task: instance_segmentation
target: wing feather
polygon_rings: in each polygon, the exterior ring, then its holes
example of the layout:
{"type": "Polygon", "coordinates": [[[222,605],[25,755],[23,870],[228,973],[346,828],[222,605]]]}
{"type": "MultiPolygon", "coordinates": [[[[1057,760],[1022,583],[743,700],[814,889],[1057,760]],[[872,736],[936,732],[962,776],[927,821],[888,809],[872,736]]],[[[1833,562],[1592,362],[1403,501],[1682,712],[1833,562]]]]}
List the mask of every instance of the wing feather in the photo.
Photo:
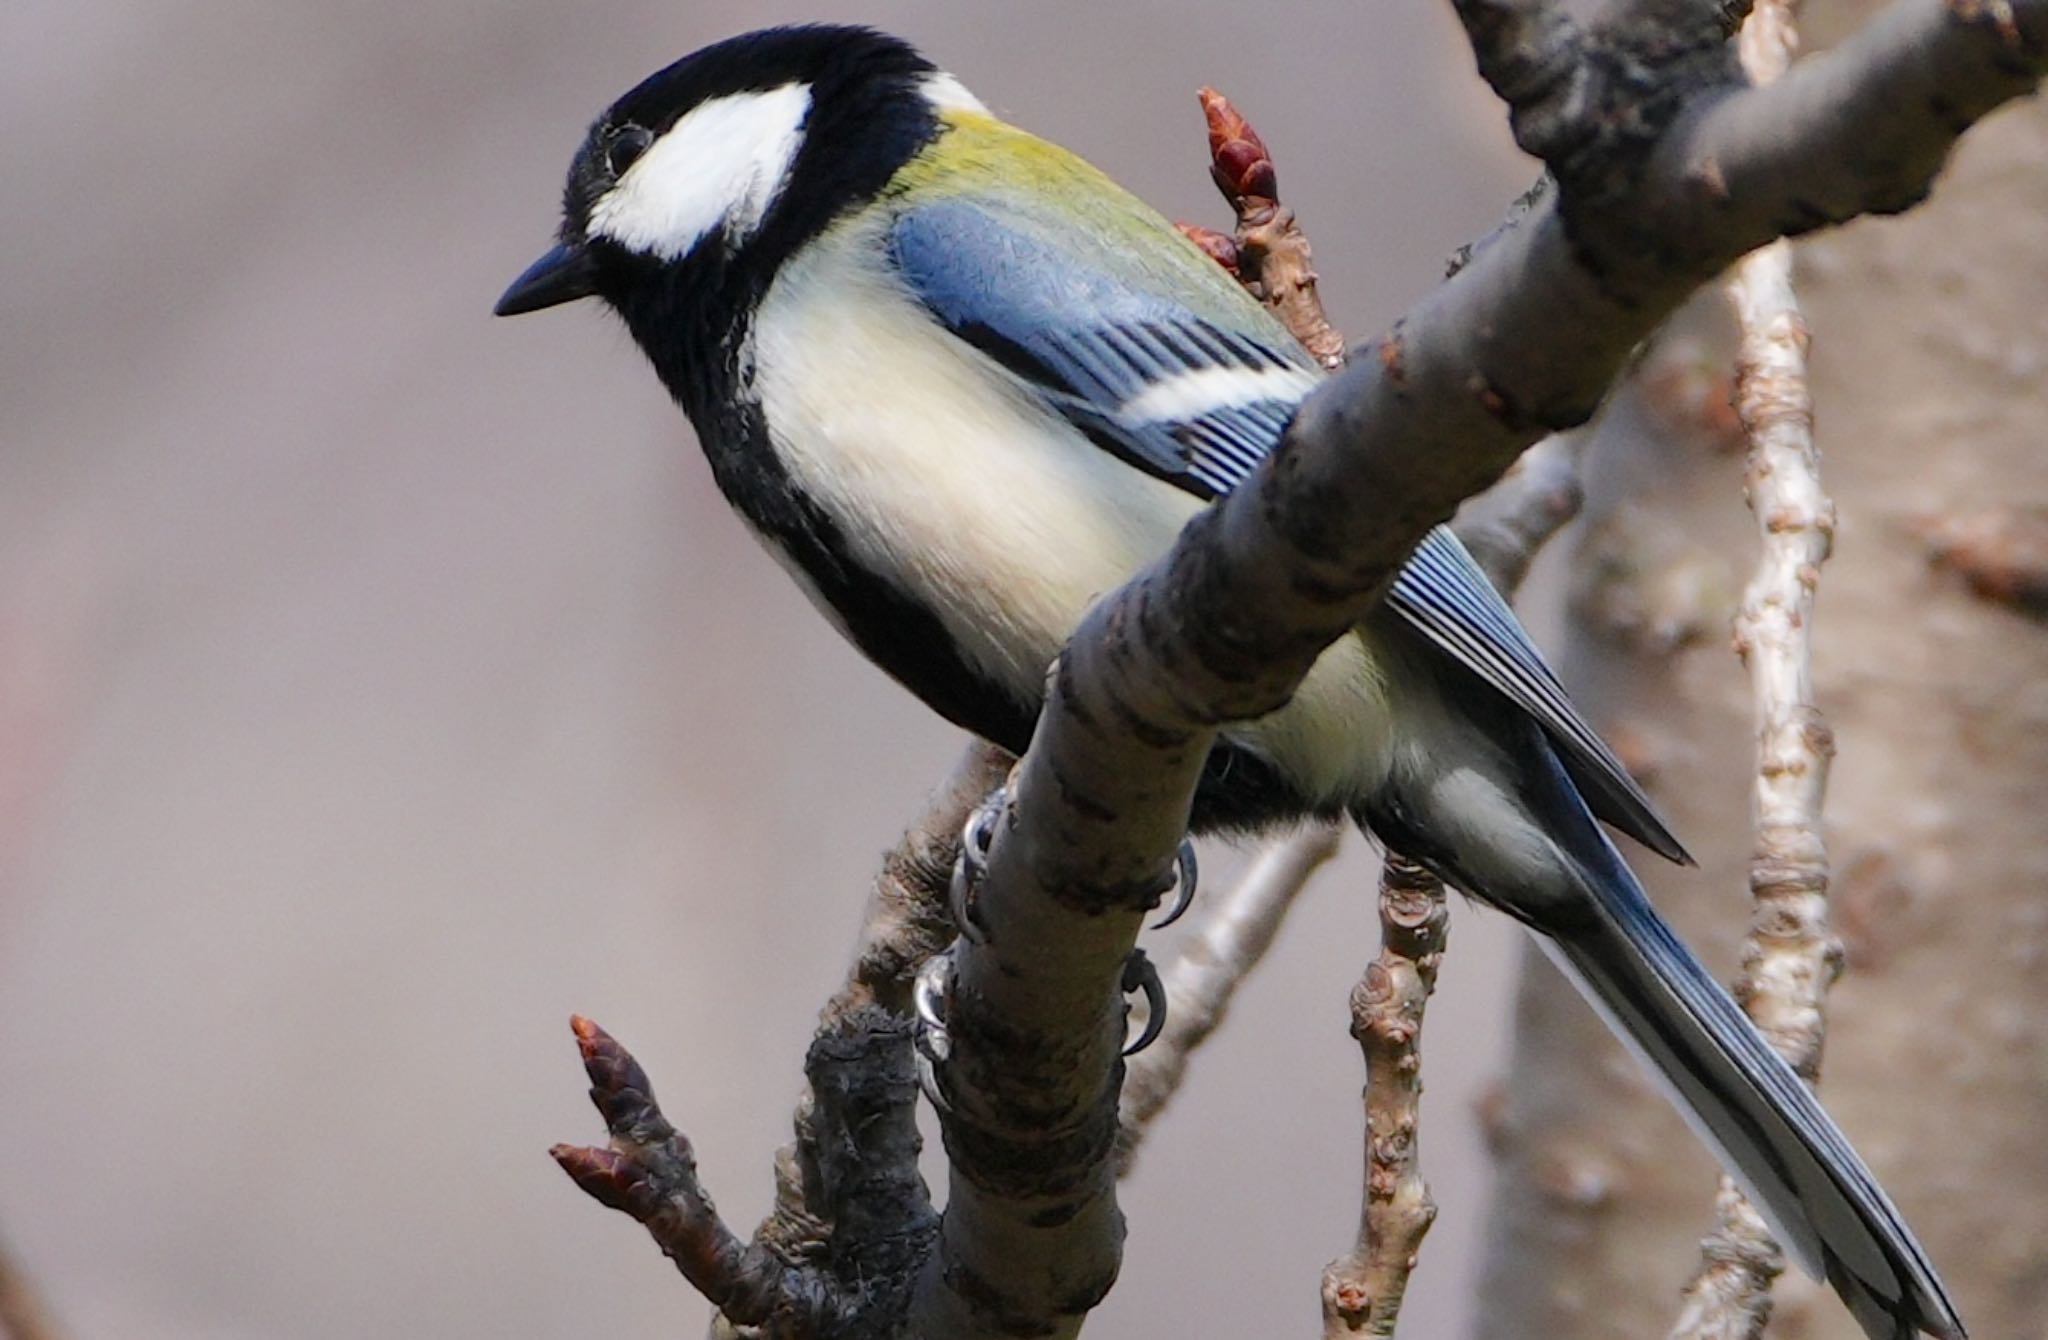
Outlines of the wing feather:
{"type": "Polygon", "coordinates": [[[1431,531],[1396,578],[1388,594],[1388,603],[1429,639],[1537,720],[1560,750],[1562,763],[1597,815],[1666,858],[1687,865],[1693,860],[1618,758],[1579,713],[1502,598],[1455,535],[1441,526],[1431,531]]]}
{"type": "MultiPolygon", "coordinates": [[[[1007,368],[1092,439],[1133,465],[1203,498],[1220,497],[1244,481],[1276,445],[1299,402],[1320,382],[1320,370],[1282,330],[1246,299],[1237,328],[1161,296],[1145,276],[1121,276],[1026,228],[1009,226],[966,199],[950,199],[903,212],[889,235],[895,264],[937,320],[1007,368]]],[[[1683,863],[1691,860],[1613,752],[1584,721],[1507,606],[1456,537],[1440,526],[1428,535],[1390,588],[1388,605],[1429,641],[1535,719],[1559,749],[1562,762],[1597,814],[1662,855],[1683,863]]]]}

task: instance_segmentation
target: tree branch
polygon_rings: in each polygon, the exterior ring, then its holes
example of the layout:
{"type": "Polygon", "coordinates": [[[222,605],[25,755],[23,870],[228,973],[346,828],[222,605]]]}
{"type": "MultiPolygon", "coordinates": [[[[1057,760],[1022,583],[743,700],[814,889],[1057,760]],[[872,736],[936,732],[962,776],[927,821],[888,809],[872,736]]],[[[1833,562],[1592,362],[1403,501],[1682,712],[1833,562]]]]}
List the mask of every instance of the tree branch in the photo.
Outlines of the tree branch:
{"type": "Polygon", "coordinates": [[[1208,130],[1212,178],[1237,219],[1234,234],[1228,238],[1199,229],[1188,230],[1259,298],[1317,361],[1330,371],[1344,364],[1346,340],[1330,322],[1320,301],[1310,245],[1292,210],[1279,200],[1276,169],[1261,138],[1229,100],[1207,86],[1198,92],[1208,130]]]}
{"type": "MultiPolygon", "coordinates": [[[[1407,1284],[1436,1209],[1418,1169],[1421,1027],[1448,933],[1444,885],[1419,866],[1392,852],[1385,857],[1379,903],[1382,951],[1350,996],[1351,1030],[1366,1060],[1364,1182],[1359,1233],[1351,1251],[1325,1269],[1321,1291],[1325,1335],[1392,1337],[1407,1284]]],[[[1228,99],[1205,87],[1200,95],[1210,130],[1213,178],[1237,217],[1234,237],[1183,225],[1183,229],[1269,305],[1300,342],[1333,371],[1345,361],[1343,338],[1330,323],[1318,298],[1307,239],[1277,195],[1277,172],[1261,139],[1228,99]]],[[[1510,593],[1518,586],[1538,548],[1577,513],[1581,502],[1576,459],[1584,434],[1556,435],[1528,451],[1499,483],[1462,507],[1455,526],[1499,587],[1510,593]]],[[[1155,1044],[1156,1063],[1138,1062],[1126,1082],[1119,1168],[1127,1172],[1144,1120],[1159,1110],[1184,1071],[1187,1052],[1213,1029],[1218,1011],[1200,999],[1185,1019],[1173,1003],[1168,1018],[1171,1048],[1155,1044]]],[[[1275,845],[1288,879],[1273,889],[1248,879],[1249,915],[1259,935],[1253,955],[1239,958],[1200,945],[1177,965],[1222,1000],[1255,964],[1309,867],[1286,863],[1288,850],[1275,845]]],[[[1572,42],[1567,23],[1547,11],[1531,16],[1534,26],[1572,42]]],[[[1314,842],[1313,828],[1288,843],[1314,842]]]]}
{"type": "MultiPolygon", "coordinates": [[[[927,800],[925,808],[883,857],[846,981],[820,1011],[819,1033],[835,1033],[854,1012],[877,1006],[900,1019],[909,1020],[911,982],[927,960],[946,949],[955,935],[947,894],[967,818],[1001,782],[1014,761],[1007,751],[975,739],[927,800]]],[[[794,1122],[796,1138],[776,1153],[774,1207],[755,1230],[754,1241],[788,1260],[816,1257],[830,1250],[833,1234],[846,1226],[833,1224],[823,1191],[814,1096],[807,1087],[798,1101],[794,1122]]]]}
{"type": "MultiPolygon", "coordinates": [[[[1755,905],[1735,993],[1772,1044],[1809,1084],[1817,1082],[1825,1034],[1824,996],[1841,969],[1844,951],[1827,918],[1828,861],[1820,817],[1834,741],[1813,697],[1810,630],[1820,569],[1832,547],[1835,507],[1821,488],[1806,364],[1808,336],[1792,284],[1792,247],[1783,239],[1744,257],[1728,287],[1741,332],[1735,404],[1749,439],[1747,493],[1760,530],[1761,556],[1735,624],[1735,646],[1750,670],[1758,727],[1758,773],[1755,784],[1756,846],[1749,875],[1755,905]]],[[[1755,1340],[1771,1313],[1771,1285],[1783,1269],[1784,1255],[1757,1213],[1725,1175],[1717,1198],[1717,1225],[1702,1244],[1703,1264],[1687,1287],[1671,1340],[1755,1340]]],[[[1788,70],[1798,37],[1789,0],[1757,0],[1737,40],[1744,68],[1759,85],[1775,81],[1788,70]]]]}
{"type": "MultiPolygon", "coordinates": [[[[1366,1154],[1360,1233],[1350,1253],[1326,1269],[1321,1290],[1326,1334],[1391,1336],[1422,1239],[1434,1218],[1434,1207],[1417,1167],[1421,1024],[1443,949],[1447,920],[1443,884],[1395,853],[1385,858],[1379,904],[1382,952],[1351,995],[1352,1032],[1364,1050],[1366,1154]]],[[[1238,219],[1234,237],[1183,224],[1183,230],[1272,307],[1296,338],[1332,368],[1343,365],[1343,339],[1328,320],[1316,292],[1306,237],[1277,197],[1277,174],[1262,140],[1226,98],[1206,88],[1200,95],[1210,130],[1213,178],[1238,219]]],[[[1576,461],[1583,434],[1549,438],[1524,455],[1498,484],[1463,507],[1454,525],[1499,587],[1510,593],[1517,587],[1537,549],[1578,512],[1581,500],[1576,461]]],[[[1127,1172],[1142,1122],[1161,1107],[1184,1071],[1186,1050],[1206,1037],[1217,1012],[1199,1001],[1186,1044],[1163,1049],[1157,1062],[1126,1082],[1118,1163],[1127,1172]]],[[[1214,953],[1192,953],[1182,961],[1211,994],[1225,998],[1258,957],[1230,958],[1214,953]]],[[[1248,880],[1252,903],[1246,912],[1260,929],[1260,954],[1307,869],[1292,879],[1272,890],[1248,880]]]]}
{"type": "MultiPolygon", "coordinates": [[[[1190,1055],[1218,1026],[1238,986],[1261,961],[1292,902],[1314,871],[1335,854],[1342,832],[1338,825],[1317,823],[1269,842],[1254,867],[1212,914],[1204,934],[1179,956],[1164,981],[1168,1005],[1164,1033],[1128,1066],[1121,1097],[1117,1157],[1119,1177],[1129,1174],[1147,1127],[1165,1107],[1184,1077],[1190,1055]]],[[[1321,305],[1308,241],[1295,216],[1278,198],[1277,170],[1261,137],[1228,98],[1207,86],[1198,93],[1207,128],[1211,177],[1236,219],[1231,235],[1185,223],[1178,226],[1266,305],[1305,349],[1329,368],[1343,363],[1345,342],[1321,305]]]]}
{"type": "Polygon", "coordinates": [[[1391,852],[1385,860],[1380,898],[1381,952],[1351,995],[1352,1034],[1362,1048],[1367,1068],[1365,1141],[1366,1191],[1358,1239],[1351,1253],[1325,1268],[1322,1286],[1323,1334],[1331,1340],[1354,1336],[1392,1340],[1409,1277],[1437,1209],[1418,1168],[1418,1123],[1422,1090],[1420,1045],[1424,1011],[1433,988],[1448,934],[1448,911],[1443,884],[1425,869],[1391,852]]]}
{"type": "Polygon", "coordinates": [[[589,1019],[571,1019],[591,1087],[590,1094],[612,1137],[608,1149],[557,1144],[549,1151],[558,1164],[590,1196],[638,1221],[699,1293],[733,1321],[757,1326],[774,1317],[793,1338],[832,1334],[849,1309],[825,1279],[811,1272],[791,1269],[766,1249],[746,1246],[726,1227],[697,1177],[694,1152],[687,1138],[668,1122],[655,1099],[647,1076],[630,1053],[589,1019]]]}
{"type": "Polygon", "coordinates": [[[808,1116],[817,1133],[820,1209],[834,1230],[812,1259],[789,1258],[760,1239],[744,1245],[723,1222],[699,1181],[691,1143],[663,1115],[644,1071],[627,1050],[590,1020],[572,1020],[595,1103],[611,1136],[607,1149],[556,1145],[551,1156],[588,1195],[636,1220],[729,1326],[758,1327],[786,1340],[826,1337],[867,1340],[896,1334],[913,1281],[928,1256],[937,1221],[916,1168],[916,1077],[909,1022],[870,1005],[847,1011],[815,1039],[805,1066],[816,1106],[808,1116]]]}

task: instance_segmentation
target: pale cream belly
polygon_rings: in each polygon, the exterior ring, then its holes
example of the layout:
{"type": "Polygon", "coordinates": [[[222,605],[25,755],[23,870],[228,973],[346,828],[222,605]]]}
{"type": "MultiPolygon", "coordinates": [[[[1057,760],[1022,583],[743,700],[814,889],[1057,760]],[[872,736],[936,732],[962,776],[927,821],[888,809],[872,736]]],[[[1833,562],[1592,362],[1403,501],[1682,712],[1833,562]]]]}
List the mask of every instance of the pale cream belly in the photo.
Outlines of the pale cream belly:
{"type": "MultiPolygon", "coordinates": [[[[853,556],[870,570],[889,574],[936,612],[968,662],[1027,701],[1040,695],[1046,669],[1091,604],[1165,551],[1202,501],[1115,459],[1013,384],[991,375],[994,364],[944,331],[887,284],[806,286],[799,271],[771,289],[756,326],[756,381],[778,449],[796,484],[837,519],[853,556]]],[[[1370,794],[1387,772],[1389,751],[1385,688],[1355,636],[1326,651],[1288,708],[1227,733],[1269,761],[1309,798],[1341,801],[1370,794]]]]}

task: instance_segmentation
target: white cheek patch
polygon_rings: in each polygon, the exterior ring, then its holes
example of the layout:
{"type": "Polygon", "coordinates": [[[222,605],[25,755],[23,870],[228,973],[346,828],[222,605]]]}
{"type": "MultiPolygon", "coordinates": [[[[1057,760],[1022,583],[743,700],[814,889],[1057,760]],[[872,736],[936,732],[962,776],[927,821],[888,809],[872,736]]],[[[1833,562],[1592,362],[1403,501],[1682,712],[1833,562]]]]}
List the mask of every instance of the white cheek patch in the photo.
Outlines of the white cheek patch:
{"type": "Polygon", "coordinates": [[[716,230],[738,239],[755,230],[779,191],[802,144],[813,97],[809,85],[794,83],[769,91],[732,94],[703,101],[655,140],[590,211],[587,234],[605,237],[629,250],[668,261],[683,257],[716,230]]]}
{"type": "Polygon", "coordinates": [[[921,86],[921,92],[928,103],[937,111],[989,115],[987,107],[977,98],[953,75],[941,72],[928,77],[921,86]]]}

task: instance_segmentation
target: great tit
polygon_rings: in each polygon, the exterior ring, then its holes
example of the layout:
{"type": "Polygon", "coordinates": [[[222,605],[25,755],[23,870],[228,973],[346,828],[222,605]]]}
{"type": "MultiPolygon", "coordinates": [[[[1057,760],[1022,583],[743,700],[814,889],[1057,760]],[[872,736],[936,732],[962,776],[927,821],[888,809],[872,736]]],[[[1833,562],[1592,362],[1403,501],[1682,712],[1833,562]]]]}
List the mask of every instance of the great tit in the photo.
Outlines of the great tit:
{"type": "MultiPolygon", "coordinates": [[[[1164,219],[1077,157],[1009,125],[904,42],[867,29],[818,26],[761,31],[712,45],[655,73],[604,111],[573,156],[558,243],[509,287],[495,310],[511,316],[595,295],[617,312],[691,422],[725,497],[829,620],[872,661],[949,720],[1015,752],[1028,744],[1048,668],[1091,603],[1167,550],[1188,518],[1258,467],[1321,372],[1257,302],[1164,219]]],[[[1286,708],[1224,729],[1194,800],[1195,830],[1251,830],[1339,812],[1526,925],[1653,1068],[1808,1271],[1826,1276],[1873,1340],[1964,1334],[1937,1274],[1884,1192],[1807,1089],[1656,913],[1595,816],[1671,860],[1689,859],[1641,790],[1576,710],[1509,610],[1450,531],[1426,537],[1376,613],[1324,654],[1286,708]]]]}

